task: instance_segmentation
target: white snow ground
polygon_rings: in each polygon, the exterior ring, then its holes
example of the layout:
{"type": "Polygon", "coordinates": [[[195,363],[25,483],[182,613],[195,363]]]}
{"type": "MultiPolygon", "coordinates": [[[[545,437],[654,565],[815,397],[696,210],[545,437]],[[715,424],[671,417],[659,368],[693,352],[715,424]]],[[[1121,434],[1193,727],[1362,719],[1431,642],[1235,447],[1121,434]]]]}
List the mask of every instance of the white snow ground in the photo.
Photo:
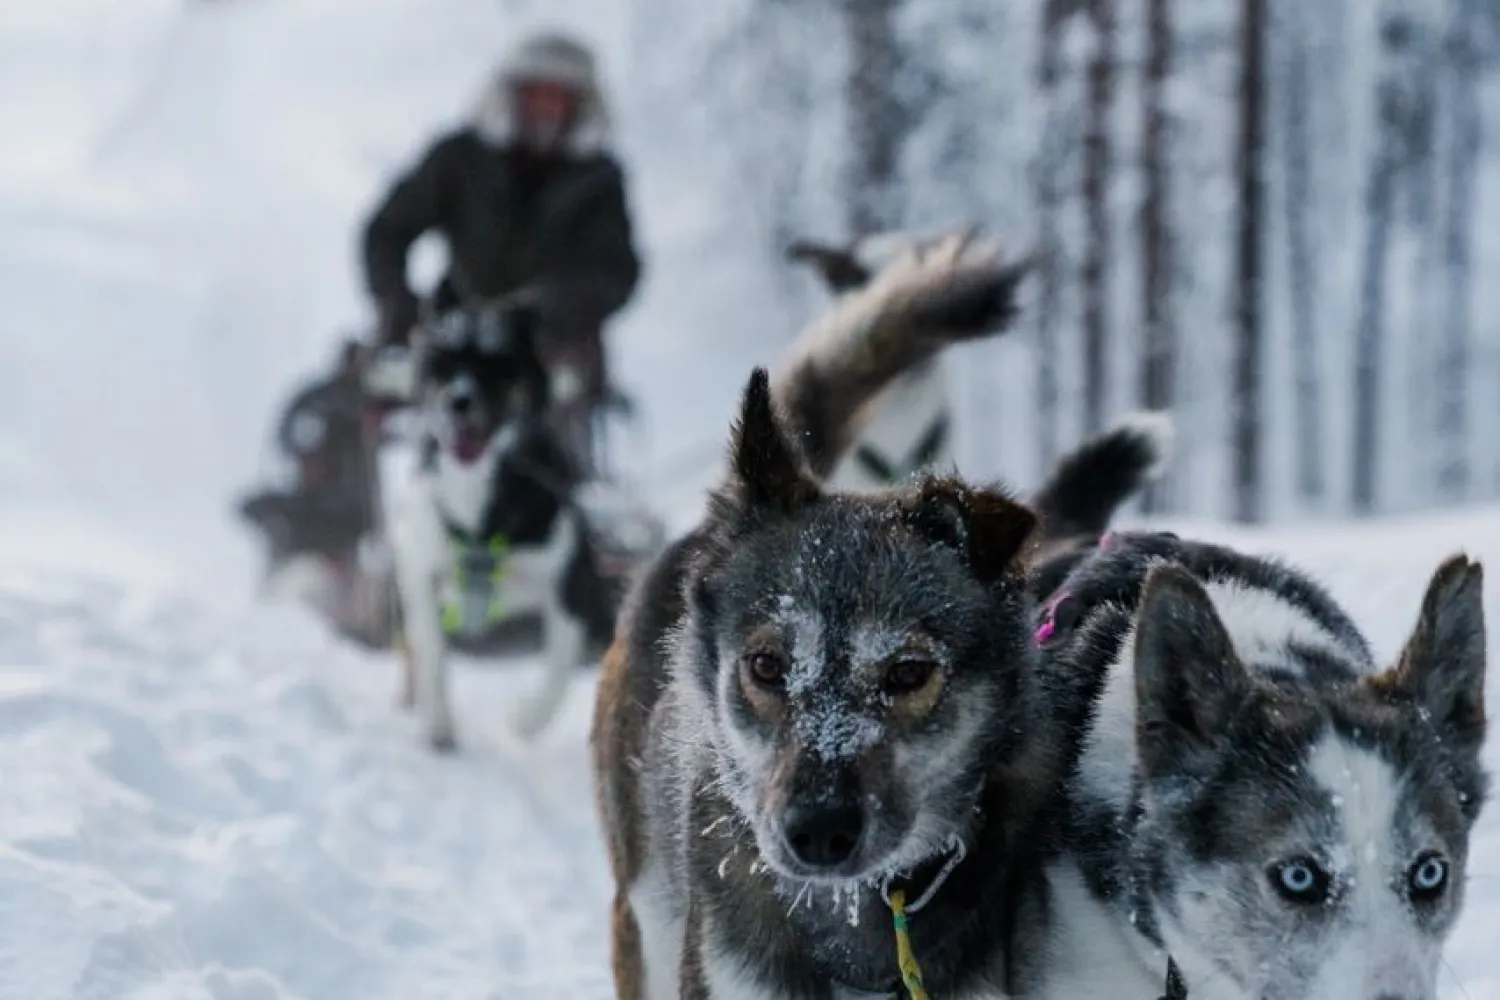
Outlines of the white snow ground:
{"type": "MultiPolygon", "coordinates": [[[[7,557],[0,580],[0,919],[0,997],[4,1000],[199,1000],[370,1000],[609,997],[605,942],[608,885],[595,825],[585,752],[592,679],[580,676],[560,723],[535,746],[520,745],[504,728],[506,693],[535,679],[528,668],[460,671],[455,698],[465,751],[451,760],[426,753],[411,724],[392,708],[395,663],[343,649],[297,613],[255,610],[226,613],[131,562],[67,566],[53,551],[47,560],[7,557]]],[[[1268,534],[1203,530],[1296,559],[1319,574],[1360,619],[1383,654],[1394,655],[1412,622],[1427,576],[1444,554],[1461,547],[1500,566],[1500,512],[1442,519],[1268,534]]],[[[1489,810],[1475,839],[1467,910],[1448,953],[1443,998],[1500,999],[1500,962],[1493,935],[1500,918],[1500,808],[1489,810]]],[[[1486,607],[1492,622],[1500,621],[1500,592],[1491,576],[1486,607]]],[[[1487,757],[1500,772],[1500,739],[1487,757]]],[[[1500,685],[1500,667],[1491,667],[1491,693],[1500,685]]]]}
{"type": "MultiPolygon", "coordinates": [[[[633,27],[610,0],[55,0],[0,5],[0,821],[0,1000],[407,1000],[606,996],[605,879],[584,752],[591,684],[581,677],[558,728],[528,748],[503,731],[507,695],[530,671],[465,671],[456,678],[463,756],[434,759],[392,705],[395,665],[342,648],[301,615],[248,606],[253,551],[225,514],[230,493],[248,481],[274,405],[293,379],[323,361],[338,329],[364,320],[352,268],[352,228],[381,184],[432,127],[459,112],[494,52],[541,10],[598,38],[619,91],[622,141],[637,170],[636,196],[652,271],[640,299],[617,329],[620,362],[653,413],[663,454],[719,436],[748,363],[771,356],[788,331],[764,321],[771,285],[732,239],[734,192],[707,147],[723,138],[669,125],[682,108],[654,106],[631,87],[629,38],[646,39],[659,78],[674,36],[633,27]]],[[[1460,544],[1500,566],[1500,511],[1458,517],[1235,536],[1285,553],[1323,574],[1388,654],[1398,648],[1431,568],[1460,544]]],[[[1450,950],[1444,998],[1500,999],[1500,808],[1488,814],[1475,845],[1468,911],[1450,950]]],[[[1490,582],[1489,614],[1500,617],[1499,580],[1490,582]]]]}

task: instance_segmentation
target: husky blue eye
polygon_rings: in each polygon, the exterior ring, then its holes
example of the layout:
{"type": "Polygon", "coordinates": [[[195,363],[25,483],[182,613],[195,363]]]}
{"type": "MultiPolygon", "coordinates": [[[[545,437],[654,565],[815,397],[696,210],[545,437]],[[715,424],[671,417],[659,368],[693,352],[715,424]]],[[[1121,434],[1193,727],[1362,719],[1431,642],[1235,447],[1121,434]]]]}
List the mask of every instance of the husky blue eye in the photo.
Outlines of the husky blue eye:
{"type": "Polygon", "coordinates": [[[1328,873],[1315,862],[1307,858],[1294,858],[1273,866],[1269,874],[1274,887],[1283,897],[1292,902],[1311,905],[1325,903],[1329,897],[1332,881],[1328,873]]]}
{"type": "Polygon", "coordinates": [[[1415,862],[1409,870],[1408,881],[1411,893],[1416,899],[1431,899],[1441,894],[1448,883],[1450,867],[1446,859],[1436,855],[1426,855],[1415,862]]]}

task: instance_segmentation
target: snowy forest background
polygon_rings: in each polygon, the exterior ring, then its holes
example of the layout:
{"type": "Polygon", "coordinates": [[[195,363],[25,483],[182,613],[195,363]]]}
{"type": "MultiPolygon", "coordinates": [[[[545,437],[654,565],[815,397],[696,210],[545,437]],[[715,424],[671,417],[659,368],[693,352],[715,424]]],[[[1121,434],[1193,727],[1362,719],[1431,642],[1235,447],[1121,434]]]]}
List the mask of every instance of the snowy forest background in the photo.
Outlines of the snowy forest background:
{"type": "MultiPolygon", "coordinates": [[[[763,244],[768,267],[777,267],[779,249],[799,234],[846,236],[897,225],[927,230],[977,221],[1015,248],[1041,254],[1024,330],[1010,341],[960,354],[954,364],[965,471],[1032,483],[1049,457],[1110,417],[1141,404],[1178,411],[1183,445],[1172,477],[1148,502],[1154,509],[1248,520],[1409,510],[1500,496],[1500,291],[1484,277],[1500,270],[1500,241],[1485,220],[1500,210],[1500,136],[1495,135],[1500,2],[1477,0],[742,0],[703,29],[687,90],[701,97],[682,107],[685,67],[643,58],[635,64],[666,109],[699,128],[734,134],[721,164],[741,194],[737,224],[763,244]]],[[[633,0],[636,50],[650,51],[665,28],[706,20],[698,0],[633,0]]],[[[803,311],[817,307],[810,283],[785,272],[784,299],[803,311]]]]}
{"type": "MultiPolygon", "coordinates": [[[[249,587],[260,555],[230,505],[256,479],[275,413],[298,382],[326,370],[338,339],[372,320],[357,266],[356,233],[387,185],[438,133],[462,120],[501,53],[528,31],[560,25],[597,45],[647,270],[638,295],[608,331],[612,365],[644,416],[627,443],[633,471],[674,519],[695,516],[749,366],[771,362],[826,296],[783,252],[796,236],[836,239],[894,224],[928,232],[976,223],[1017,251],[1041,254],[1021,325],[1007,338],[950,352],[944,361],[956,398],[956,450],[962,472],[1027,487],[1090,426],[1146,404],[1177,411],[1182,448],[1153,506],[1181,517],[1323,520],[1500,498],[1500,288],[1486,279],[1500,263],[1500,92],[1500,0],[237,0],[62,0],[0,7],[0,231],[0,489],[44,538],[62,511],[110,540],[126,536],[224,585],[249,587]]],[[[430,281],[442,259],[431,244],[417,253],[417,277],[430,281]]]]}

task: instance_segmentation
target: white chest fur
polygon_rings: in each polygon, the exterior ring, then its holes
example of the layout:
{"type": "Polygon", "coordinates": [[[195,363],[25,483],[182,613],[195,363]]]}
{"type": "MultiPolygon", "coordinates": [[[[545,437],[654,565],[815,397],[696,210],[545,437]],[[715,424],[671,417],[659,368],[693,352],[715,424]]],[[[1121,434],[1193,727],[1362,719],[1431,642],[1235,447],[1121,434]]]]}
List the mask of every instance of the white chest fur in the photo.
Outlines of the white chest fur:
{"type": "MultiPolygon", "coordinates": [[[[449,526],[473,533],[495,505],[506,501],[494,493],[495,467],[511,443],[501,434],[477,463],[465,465],[440,456],[435,467],[419,474],[401,497],[392,524],[392,546],[401,598],[403,624],[416,681],[416,695],[432,745],[451,746],[454,740],[448,693],[444,603],[456,595],[462,546],[455,546],[449,526]]],[[[562,586],[570,560],[582,542],[576,515],[566,509],[555,519],[550,535],[539,544],[506,547],[499,572],[491,579],[490,608],[502,615],[540,611],[543,619],[543,683],[534,695],[517,706],[514,723],[524,736],[535,735],[553,717],[567,690],[571,675],[584,660],[586,639],[584,623],[567,609],[562,586]]]]}
{"type": "Polygon", "coordinates": [[[1048,868],[1048,880],[1052,893],[1052,925],[1044,936],[1042,964],[1046,970],[1043,982],[1026,1000],[1120,1000],[1124,998],[1153,998],[1161,995],[1165,982],[1166,956],[1156,951],[1115,909],[1092,895],[1078,869],[1072,862],[1063,861],[1048,868]]]}

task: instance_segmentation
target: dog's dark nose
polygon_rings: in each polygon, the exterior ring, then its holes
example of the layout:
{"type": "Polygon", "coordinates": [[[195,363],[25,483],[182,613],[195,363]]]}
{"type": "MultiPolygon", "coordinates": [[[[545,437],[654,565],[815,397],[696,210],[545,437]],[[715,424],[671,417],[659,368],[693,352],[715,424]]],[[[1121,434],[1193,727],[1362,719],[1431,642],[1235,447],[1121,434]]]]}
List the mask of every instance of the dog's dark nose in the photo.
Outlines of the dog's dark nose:
{"type": "Polygon", "coordinates": [[[474,397],[469,392],[456,392],[449,397],[449,408],[456,417],[464,417],[470,412],[474,404],[474,397]]]}
{"type": "Polygon", "coordinates": [[[856,851],[862,830],[862,815],[857,805],[852,802],[835,802],[793,807],[789,810],[784,823],[785,837],[793,855],[806,866],[817,868],[831,868],[846,862],[856,851]]]}

